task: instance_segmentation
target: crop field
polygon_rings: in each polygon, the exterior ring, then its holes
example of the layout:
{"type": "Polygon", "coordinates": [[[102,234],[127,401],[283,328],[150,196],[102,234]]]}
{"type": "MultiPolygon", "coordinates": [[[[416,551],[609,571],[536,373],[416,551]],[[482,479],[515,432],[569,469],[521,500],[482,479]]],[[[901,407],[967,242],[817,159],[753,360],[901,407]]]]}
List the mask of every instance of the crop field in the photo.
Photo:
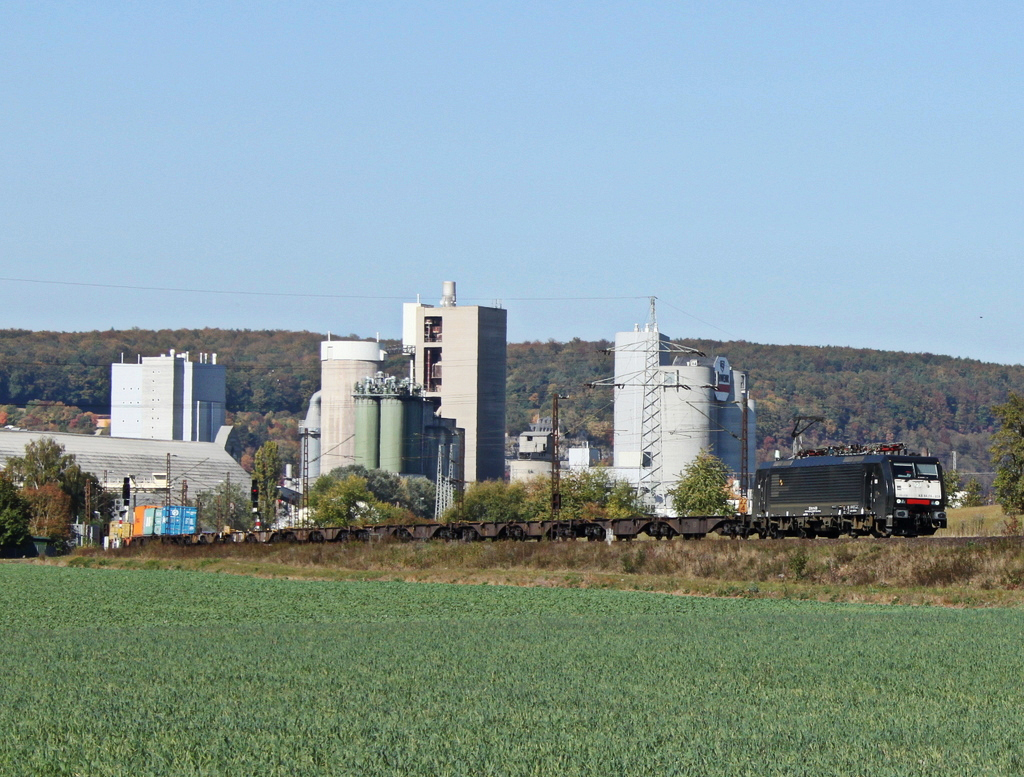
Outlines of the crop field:
{"type": "Polygon", "coordinates": [[[752,599],[711,599],[627,591],[359,582],[270,580],[199,572],[96,569],[0,563],[0,775],[725,775],[1009,775],[1024,772],[1019,712],[1024,706],[1024,612],[1013,609],[951,609],[752,599]]]}

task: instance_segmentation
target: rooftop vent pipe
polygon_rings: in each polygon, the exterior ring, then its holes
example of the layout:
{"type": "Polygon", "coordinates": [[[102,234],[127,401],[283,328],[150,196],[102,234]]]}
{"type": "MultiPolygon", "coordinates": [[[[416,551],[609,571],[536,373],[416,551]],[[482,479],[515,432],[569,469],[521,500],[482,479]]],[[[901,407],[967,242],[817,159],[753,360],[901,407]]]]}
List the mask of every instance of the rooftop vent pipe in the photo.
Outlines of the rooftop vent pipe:
{"type": "Polygon", "coordinates": [[[456,307],[456,283],[452,280],[443,282],[442,298],[440,302],[441,307],[456,307]]]}

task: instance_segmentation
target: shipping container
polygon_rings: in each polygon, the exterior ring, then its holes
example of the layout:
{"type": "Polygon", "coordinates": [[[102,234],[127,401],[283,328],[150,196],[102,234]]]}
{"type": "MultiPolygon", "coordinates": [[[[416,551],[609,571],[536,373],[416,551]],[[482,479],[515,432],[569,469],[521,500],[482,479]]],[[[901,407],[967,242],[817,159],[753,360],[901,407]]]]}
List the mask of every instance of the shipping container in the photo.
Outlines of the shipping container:
{"type": "Polygon", "coordinates": [[[147,536],[157,534],[162,534],[162,508],[155,506],[147,506],[144,511],[144,525],[143,534],[147,536]]]}
{"type": "Polygon", "coordinates": [[[169,506],[162,509],[162,534],[171,535],[193,534],[196,530],[197,520],[197,508],[188,506],[169,506]]]}
{"type": "Polygon", "coordinates": [[[133,518],[131,535],[136,537],[150,535],[154,533],[154,521],[155,511],[160,508],[150,505],[137,505],[133,511],[133,518]]]}

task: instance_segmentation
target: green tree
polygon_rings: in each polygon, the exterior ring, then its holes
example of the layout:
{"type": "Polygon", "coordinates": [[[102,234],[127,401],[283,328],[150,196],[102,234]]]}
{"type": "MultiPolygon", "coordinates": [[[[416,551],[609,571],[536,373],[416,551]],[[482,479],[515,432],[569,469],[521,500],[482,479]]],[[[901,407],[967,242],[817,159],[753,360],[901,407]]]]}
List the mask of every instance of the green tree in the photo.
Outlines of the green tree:
{"type": "Polygon", "coordinates": [[[952,469],[944,470],[943,481],[943,485],[945,492],[948,505],[954,507],[961,507],[959,493],[963,488],[963,484],[961,476],[958,470],[952,469]]]}
{"type": "Polygon", "coordinates": [[[25,540],[28,535],[31,516],[30,508],[11,481],[0,472],[0,546],[17,544],[25,540]]]}
{"type": "Polygon", "coordinates": [[[382,469],[368,469],[361,465],[349,465],[332,470],[326,477],[336,480],[343,480],[351,474],[366,480],[366,487],[378,503],[391,505],[412,513],[415,518],[433,518],[436,494],[436,486],[427,478],[415,476],[404,477],[382,469]]]}
{"type": "Polygon", "coordinates": [[[687,467],[677,482],[667,493],[678,516],[705,516],[724,515],[732,511],[728,503],[728,468],[722,461],[706,450],[702,450],[698,455],[687,467]]]}
{"type": "Polygon", "coordinates": [[[250,530],[253,526],[253,514],[251,510],[250,497],[244,484],[226,479],[212,489],[199,494],[198,499],[201,506],[199,519],[202,530],[219,531],[226,526],[239,530],[250,530]]]}
{"type": "Polygon", "coordinates": [[[340,480],[327,475],[319,477],[311,490],[309,502],[313,521],[319,526],[346,526],[363,523],[376,523],[382,518],[381,512],[375,509],[379,503],[367,487],[366,479],[352,474],[340,480]]]}
{"type": "Polygon", "coordinates": [[[992,412],[1001,427],[992,435],[991,458],[996,468],[994,488],[996,498],[1006,514],[1014,515],[1024,512],[1024,397],[1011,392],[1006,402],[992,407],[992,412]]]}
{"type": "Polygon", "coordinates": [[[984,499],[980,482],[974,477],[968,479],[964,485],[959,502],[959,507],[978,507],[984,505],[984,499]]]}
{"type": "Polygon", "coordinates": [[[463,497],[461,514],[457,505],[450,508],[441,519],[445,521],[455,520],[508,522],[528,519],[525,512],[526,496],[526,487],[520,482],[509,483],[494,480],[471,483],[463,497]]]}
{"type": "Polygon", "coordinates": [[[337,468],[328,473],[330,477],[340,480],[352,475],[362,478],[366,481],[366,487],[378,501],[395,504],[401,502],[403,498],[403,484],[400,476],[392,472],[376,468],[368,469],[361,465],[349,465],[344,467],[337,468]]]}
{"type": "Polygon", "coordinates": [[[279,453],[277,442],[271,440],[266,442],[257,450],[254,461],[253,478],[256,482],[259,490],[258,511],[262,526],[268,528],[272,526],[276,518],[278,494],[278,486],[281,478],[283,466],[279,453]]]}
{"type": "Polygon", "coordinates": [[[632,517],[644,513],[645,508],[634,486],[626,480],[615,480],[608,496],[607,503],[607,518],[612,519],[619,519],[632,517]]]}
{"type": "Polygon", "coordinates": [[[404,481],[404,504],[417,518],[426,519],[433,518],[436,499],[436,485],[426,477],[406,477],[404,481]]]}

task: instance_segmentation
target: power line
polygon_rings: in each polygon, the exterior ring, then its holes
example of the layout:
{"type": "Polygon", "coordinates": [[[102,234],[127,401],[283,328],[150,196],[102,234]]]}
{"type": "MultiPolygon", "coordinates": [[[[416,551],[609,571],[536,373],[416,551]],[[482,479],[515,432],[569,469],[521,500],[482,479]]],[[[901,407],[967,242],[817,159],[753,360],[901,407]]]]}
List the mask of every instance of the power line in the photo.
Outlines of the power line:
{"type": "MultiPolygon", "coordinates": [[[[399,300],[406,301],[418,295],[394,296],[355,294],[334,294],[291,292],[253,291],[233,289],[211,289],[157,286],[138,286],[134,285],[23,278],[0,277],[0,281],[11,283],[26,283],[33,284],[140,291],[151,291],[196,294],[230,295],[264,297],[308,298],[323,299],[399,300]]],[[[645,299],[645,296],[561,296],[559,297],[518,297],[501,299],[512,301],[589,301],[645,299]]],[[[463,297],[470,300],[494,299],[482,297],[463,297]]]]}

